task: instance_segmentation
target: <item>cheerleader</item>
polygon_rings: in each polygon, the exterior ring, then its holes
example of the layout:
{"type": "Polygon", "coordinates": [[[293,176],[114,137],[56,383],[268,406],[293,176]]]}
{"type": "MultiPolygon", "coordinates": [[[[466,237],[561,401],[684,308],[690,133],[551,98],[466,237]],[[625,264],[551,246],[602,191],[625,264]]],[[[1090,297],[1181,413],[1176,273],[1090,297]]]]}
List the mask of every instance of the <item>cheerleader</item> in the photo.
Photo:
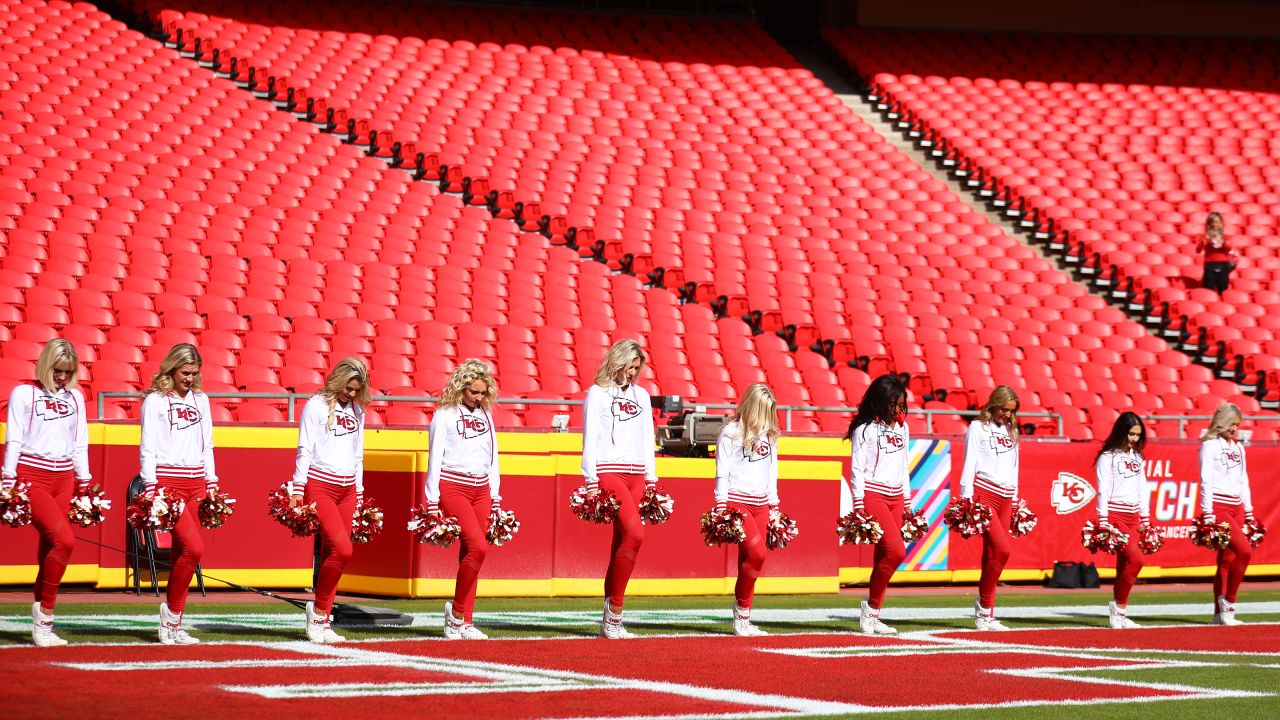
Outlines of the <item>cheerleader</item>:
{"type": "Polygon", "coordinates": [[[314,598],[306,607],[306,634],[311,642],[320,644],[340,642],[345,639],[331,629],[331,612],[339,581],[353,552],[351,537],[352,521],[356,506],[363,494],[364,416],[370,397],[368,370],[363,362],[348,356],[338,363],[328,376],[323,387],[308,400],[301,415],[295,470],[289,489],[292,504],[314,503],[320,521],[321,551],[314,598]]]}
{"type": "Polygon", "coordinates": [[[769,634],[749,622],[755,585],[766,558],[766,532],[771,517],[779,513],[777,443],[780,433],[777,421],[774,393],[764,384],[753,384],[745,392],[729,422],[722,429],[717,440],[716,465],[715,506],[717,510],[733,509],[742,512],[746,539],[740,544],[733,621],[734,635],[756,636],[769,634]]]}
{"type": "Polygon", "coordinates": [[[160,606],[159,642],[168,645],[188,645],[200,642],[182,629],[182,617],[191,579],[204,551],[198,514],[198,504],[207,494],[217,489],[209,399],[200,389],[202,360],[194,345],[183,343],[174,346],[163,359],[142,406],[140,454],[141,474],[147,496],[153,496],[161,486],[185,502],[184,510],[171,532],[173,560],[170,569],[165,601],[160,606]]]}
{"type": "Polygon", "coordinates": [[[867,634],[896,634],[896,629],[881,622],[879,615],[888,584],[905,555],[905,545],[900,531],[905,509],[911,502],[909,478],[909,436],[906,424],[906,388],[896,375],[884,375],[873,381],[862,398],[847,435],[852,444],[851,485],[855,511],[868,514],[879,523],[884,532],[874,551],[868,599],[861,602],[860,629],[867,634]]]}
{"type": "Polygon", "coordinates": [[[1017,412],[1019,408],[1019,400],[1011,387],[1001,385],[995,389],[966,433],[965,459],[960,479],[961,498],[974,499],[992,510],[992,521],[987,532],[983,534],[983,556],[978,599],[975,603],[975,625],[978,630],[1004,631],[1009,629],[994,617],[994,602],[998,580],[1011,554],[1011,538],[1009,532],[1013,504],[1018,495],[1019,459],[1017,412]]]}
{"type": "Polygon", "coordinates": [[[487,530],[491,513],[500,508],[500,481],[496,435],[490,409],[498,393],[490,367],[483,360],[467,359],[454,370],[441,393],[441,399],[430,424],[428,466],[425,491],[429,512],[457,517],[462,532],[454,599],[444,605],[444,637],[450,640],[488,638],[472,621],[478,578],[488,550],[487,530]]]}
{"type": "Polygon", "coordinates": [[[634,637],[621,623],[626,586],[634,569],[644,536],[638,505],[646,489],[656,486],[655,439],[650,397],[647,391],[634,383],[644,364],[646,358],[636,340],[621,340],[608,350],[586,395],[583,413],[584,422],[582,464],[585,488],[589,491],[608,491],[615,495],[621,506],[614,524],[611,556],[605,578],[605,600],[600,636],[609,639],[626,639],[634,637]]]}
{"type": "Polygon", "coordinates": [[[1231,523],[1230,546],[1218,552],[1217,572],[1213,584],[1215,603],[1213,623],[1220,625],[1236,625],[1242,623],[1234,617],[1237,592],[1251,558],[1252,548],[1242,532],[1243,522],[1254,519],[1244,446],[1236,439],[1242,416],[1238,406],[1226,402],[1216,410],[1204,435],[1199,452],[1201,513],[1205,521],[1231,523]]]}
{"type": "Polygon", "coordinates": [[[67,339],[56,338],[47,342],[40,353],[35,370],[36,382],[16,386],[9,398],[5,455],[0,481],[7,490],[19,483],[31,485],[28,492],[34,526],[39,533],[38,570],[34,588],[35,602],[32,606],[32,637],[35,646],[44,647],[67,645],[53,630],[57,592],[76,542],[67,513],[73,491],[86,492],[91,480],[88,461],[88,438],[84,396],[76,387],[79,364],[76,350],[67,339]]]}
{"type": "Polygon", "coordinates": [[[1140,529],[1149,524],[1148,499],[1143,451],[1146,443],[1145,425],[1134,412],[1124,412],[1117,418],[1096,459],[1098,526],[1127,534],[1131,539],[1117,555],[1113,598],[1108,607],[1110,627],[1116,629],[1132,629],[1140,626],[1127,617],[1127,602],[1130,592],[1143,565],[1143,557],[1137,540],[1140,529]]]}

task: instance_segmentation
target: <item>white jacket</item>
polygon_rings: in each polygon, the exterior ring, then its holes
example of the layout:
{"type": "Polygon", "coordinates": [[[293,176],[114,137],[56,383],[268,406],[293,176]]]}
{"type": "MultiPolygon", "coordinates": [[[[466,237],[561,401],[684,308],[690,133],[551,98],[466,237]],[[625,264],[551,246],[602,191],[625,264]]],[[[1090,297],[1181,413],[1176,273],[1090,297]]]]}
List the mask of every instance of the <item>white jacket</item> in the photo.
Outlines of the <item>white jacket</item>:
{"type": "Polygon", "coordinates": [[[873,421],[855,429],[852,439],[851,486],[854,501],[860,503],[868,491],[891,497],[902,496],[906,505],[910,506],[911,500],[909,462],[909,434],[906,424],[898,424],[891,427],[880,421],[873,421]]]}
{"type": "Polygon", "coordinates": [[[622,473],[643,474],[650,485],[657,482],[655,459],[655,437],[650,396],[644,388],[632,382],[625,390],[616,386],[604,387],[592,384],[586,395],[583,413],[584,426],[583,433],[582,471],[587,487],[597,487],[600,473],[622,473]]]}
{"type": "Polygon", "coordinates": [[[1134,450],[1104,452],[1097,458],[1096,473],[1098,485],[1097,510],[1099,518],[1106,518],[1110,512],[1137,513],[1144,522],[1149,518],[1148,499],[1144,458],[1134,450]]]}
{"type": "Polygon", "coordinates": [[[778,505],[778,462],[775,443],[763,437],[751,447],[744,447],[740,424],[735,420],[723,426],[717,441],[716,452],[716,480],[714,496],[717,505],[733,502],[749,505],[778,505]]]}
{"type": "Polygon", "coordinates": [[[1005,498],[1014,498],[1018,496],[1019,478],[1019,444],[1009,433],[1007,427],[975,420],[970,425],[966,435],[964,463],[960,478],[961,498],[972,498],[975,487],[1005,498]]]}
{"type": "Polygon", "coordinates": [[[25,384],[14,387],[9,400],[6,431],[6,448],[3,468],[0,472],[4,478],[15,478],[19,463],[44,470],[59,472],[73,469],[80,485],[87,485],[91,480],[88,459],[88,436],[84,397],[79,389],[67,387],[52,394],[36,384],[25,384]]]}
{"type": "Polygon", "coordinates": [[[355,403],[335,407],[331,426],[329,420],[329,399],[317,393],[309,398],[301,414],[295,469],[290,486],[290,494],[302,494],[309,481],[318,481],[340,486],[354,486],[358,494],[363,494],[364,410],[355,403]]]}
{"type": "Polygon", "coordinates": [[[471,410],[462,405],[437,408],[429,427],[429,453],[425,492],[428,503],[439,504],[441,480],[479,487],[488,484],[491,500],[500,501],[500,480],[496,434],[491,414],[483,408],[471,410]]]}
{"type": "Polygon", "coordinates": [[[1244,446],[1238,442],[1232,443],[1223,438],[1219,437],[1202,442],[1199,452],[1200,472],[1201,476],[1200,495],[1201,510],[1205,514],[1212,514],[1214,502],[1233,505],[1242,505],[1247,514],[1253,511],[1244,446]]]}
{"type": "Polygon", "coordinates": [[[162,393],[152,392],[147,395],[142,406],[140,455],[141,475],[147,487],[152,489],[157,483],[157,475],[196,478],[203,477],[209,487],[218,483],[214,461],[211,417],[209,399],[203,392],[193,391],[181,398],[174,392],[162,393]]]}

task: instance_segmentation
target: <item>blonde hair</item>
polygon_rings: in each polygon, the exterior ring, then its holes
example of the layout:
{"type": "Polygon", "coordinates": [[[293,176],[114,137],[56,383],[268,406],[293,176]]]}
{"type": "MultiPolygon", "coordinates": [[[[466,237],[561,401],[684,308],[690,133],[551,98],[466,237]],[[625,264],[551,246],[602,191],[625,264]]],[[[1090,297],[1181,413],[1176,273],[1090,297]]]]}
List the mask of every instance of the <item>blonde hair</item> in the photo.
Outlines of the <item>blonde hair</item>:
{"type": "Polygon", "coordinates": [[[50,393],[54,393],[56,389],[53,379],[54,370],[59,366],[68,362],[72,365],[66,387],[70,388],[77,384],[79,372],[79,362],[77,353],[71,342],[61,337],[51,339],[44,345],[37,361],[35,373],[37,381],[50,393]]]}
{"type": "Polygon", "coordinates": [[[606,353],[596,373],[594,384],[606,387],[616,385],[616,377],[638,359],[643,370],[646,360],[645,355],[638,341],[631,339],[625,339],[614,343],[606,353]]]}
{"type": "Polygon", "coordinates": [[[777,419],[776,402],[774,392],[767,386],[759,382],[748,387],[739,402],[731,418],[739,423],[738,433],[744,447],[753,447],[763,438],[772,443],[781,435],[777,419]]]}
{"type": "Polygon", "coordinates": [[[1206,236],[1213,235],[1219,237],[1223,235],[1225,227],[1225,222],[1222,215],[1217,212],[1210,212],[1206,219],[1206,236]],[[1215,220],[1220,224],[1218,228],[1212,227],[1215,220]]]}
{"type": "Polygon", "coordinates": [[[335,366],[326,379],[324,387],[316,393],[325,398],[328,403],[328,417],[326,423],[326,429],[332,429],[334,425],[337,403],[337,394],[343,390],[351,380],[358,380],[362,385],[361,390],[356,393],[353,402],[361,408],[366,408],[371,400],[371,393],[367,366],[360,359],[353,357],[346,357],[335,366]]]}
{"type": "Polygon", "coordinates": [[[498,393],[491,366],[483,360],[469,357],[456,367],[441,392],[440,408],[455,407],[461,404],[462,391],[477,379],[485,382],[487,386],[486,390],[481,399],[481,405],[486,409],[491,408],[495,401],[498,393]]]}
{"type": "Polygon", "coordinates": [[[1017,414],[1020,402],[1014,390],[1008,386],[1000,385],[993,390],[989,398],[977,415],[977,419],[984,423],[992,423],[992,410],[998,407],[1002,407],[1011,401],[1017,403],[1014,410],[1010,412],[1006,425],[1010,436],[1016,443],[1019,438],[1019,426],[1017,414]]]}
{"type": "Polygon", "coordinates": [[[192,364],[198,366],[192,385],[192,390],[199,392],[201,388],[202,374],[198,371],[202,366],[202,358],[194,345],[187,343],[181,343],[173,346],[162,360],[158,370],[152,377],[152,384],[150,392],[165,394],[171,392],[174,387],[172,374],[184,365],[192,364]]]}
{"type": "Polygon", "coordinates": [[[1213,415],[1209,425],[1201,437],[1202,442],[1217,438],[1230,426],[1240,421],[1243,417],[1240,409],[1235,404],[1227,402],[1218,407],[1213,415]]]}

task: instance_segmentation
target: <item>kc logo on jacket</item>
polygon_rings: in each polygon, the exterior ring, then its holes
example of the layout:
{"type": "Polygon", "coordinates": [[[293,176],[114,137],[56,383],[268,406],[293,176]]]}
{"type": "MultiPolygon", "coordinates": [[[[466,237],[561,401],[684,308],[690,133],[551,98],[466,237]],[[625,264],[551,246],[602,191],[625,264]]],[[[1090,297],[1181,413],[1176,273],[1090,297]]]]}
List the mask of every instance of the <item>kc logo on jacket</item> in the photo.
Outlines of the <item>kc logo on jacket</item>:
{"type": "Polygon", "coordinates": [[[990,446],[998,454],[1002,454],[1010,451],[1015,448],[1015,444],[1012,438],[1004,434],[999,434],[992,432],[990,439],[990,446]]]}
{"type": "Polygon", "coordinates": [[[338,409],[335,413],[332,431],[335,437],[344,436],[356,432],[359,427],[359,421],[353,414],[339,410],[338,409]]]}
{"type": "Polygon", "coordinates": [[[469,439],[482,436],[489,431],[489,426],[485,418],[481,416],[468,416],[464,415],[458,418],[457,427],[458,434],[464,438],[469,439]]]}
{"type": "Polygon", "coordinates": [[[771,445],[766,441],[759,441],[752,448],[742,447],[743,457],[749,462],[755,462],[766,459],[770,456],[771,450],[771,445]]]}
{"type": "Polygon", "coordinates": [[[37,397],[34,402],[35,414],[45,421],[59,420],[73,416],[77,410],[75,404],[60,398],[47,395],[37,397]]]}
{"type": "Polygon", "coordinates": [[[1117,461],[1117,471],[1123,477],[1134,477],[1141,473],[1143,466],[1142,460],[1137,459],[1128,458],[1117,461]]]}
{"type": "Polygon", "coordinates": [[[639,416],[641,411],[641,406],[636,402],[628,398],[615,398],[612,405],[612,412],[615,417],[624,421],[632,419],[639,416]]]}
{"type": "Polygon", "coordinates": [[[169,422],[172,428],[181,430],[187,428],[200,422],[201,416],[199,409],[195,405],[177,402],[171,402],[169,412],[169,422]]]}
{"type": "Polygon", "coordinates": [[[885,429],[880,436],[879,444],[882,451],[886,453],[895,453],[906,449],[906,440],[901,434],[885,429]]]}
{"type": "Polygon", "coordinates": [[[1085,507],[1096,495],[1096,490],[1084,478],[1068,472],[1060,472],[1051,487],[1051,501],[1058,514],[1064,515],[1072,513],[1085,507]]]}
{"type": "Polygon", "coordinates": [[[1221,451],[1219,460],[1224,467],[1231,469],[1240,466],[1243,460],[1243,451],[1237,448],[1225,448],[1221,451]]]}

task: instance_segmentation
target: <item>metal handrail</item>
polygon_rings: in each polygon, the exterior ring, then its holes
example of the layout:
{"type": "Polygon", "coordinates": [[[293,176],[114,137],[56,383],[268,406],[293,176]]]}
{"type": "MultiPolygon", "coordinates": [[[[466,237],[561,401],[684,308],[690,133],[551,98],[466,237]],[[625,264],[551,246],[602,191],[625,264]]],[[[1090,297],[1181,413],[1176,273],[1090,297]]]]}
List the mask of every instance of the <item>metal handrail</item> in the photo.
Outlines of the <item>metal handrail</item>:
{"type": "MultiPolygon", "coordinates": [[[[1201,415],[1140,415],[1140,419],[1155,421],[1178,421],[1178,439],[1187,439],[1186,428],[1187,423],[1198,420],[1208,421],[1212,419],[1213,414],[1205,414],[1201,415]]],[[[1280,415],[1272,415],[1270,416],[1242,416],[1241,420],[1250,422],[1267,421],[1280,421],[1280,415]]]]}
{"type": "MultiPolygon", "coordinates": [[[[209,398],[240,399],[274,399],[287,401],[287,420],[294,423],[297,418],[296,405],[299,400],[309,399],[314,393],[212,392],[208,392],[209,398]]],[[[849,414],[856,412],[857,407],[845,406],[778,405],[777,409],[783,413],[784,431],[791,432],[793,425],[793,412],[834,412],[849,414]]],[[[533,398],[498,398],[499,404],[535,406],[557,405],[582,406],[584,401],[579,399],[533,398]]],[[[933,420],[935,415],[950,415],[968,417],[977,416],[977,410],[910,409],[909,414],[925,416],[926,433],[933,433],[933,420]]],[[[97,405],[98,417],[104,416],[107,398],[143,398],[146,393],[130,391],[104,391],[97,394],[97,405]]],[[[373,402],[437,403],[441,398],[434,396],[382,395],[372,397],[373,402]]],[[[1064,437],[1063,414],[1051,412],[1023,412],[1019,416],[1030,418],[1056,418],[1057,437],[1064,437]]],[[[729,410],[736,408],[735,404],[719,403],[685,402],[685,406],[698,411],[706,409],[729,410]]]]}

